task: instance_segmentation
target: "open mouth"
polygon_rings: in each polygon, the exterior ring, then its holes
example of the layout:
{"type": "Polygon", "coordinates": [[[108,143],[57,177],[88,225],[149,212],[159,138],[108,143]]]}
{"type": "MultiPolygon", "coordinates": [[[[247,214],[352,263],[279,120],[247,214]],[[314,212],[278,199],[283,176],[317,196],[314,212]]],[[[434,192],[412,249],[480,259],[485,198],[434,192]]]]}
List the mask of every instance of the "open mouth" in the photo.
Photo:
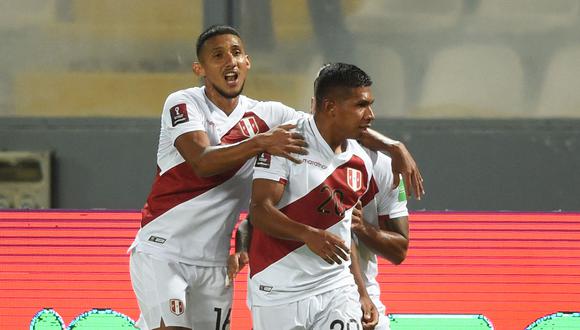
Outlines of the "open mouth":
{"type": "Polygon", "coordinates": [[[235,86],[237,83],[238,77],[238,73],[234,72],[227,72],[224,76],[225,81],[226,79],[227,84],[231,86],[235,86]]]}

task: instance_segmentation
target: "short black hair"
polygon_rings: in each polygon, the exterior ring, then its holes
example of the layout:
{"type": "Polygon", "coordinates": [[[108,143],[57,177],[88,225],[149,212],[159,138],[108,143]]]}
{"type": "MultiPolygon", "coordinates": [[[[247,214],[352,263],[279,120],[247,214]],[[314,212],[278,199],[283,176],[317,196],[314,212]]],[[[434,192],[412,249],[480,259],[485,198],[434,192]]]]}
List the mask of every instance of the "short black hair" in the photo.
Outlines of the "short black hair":
{"type": "Polygon", "coordinates": [[[317,101],[320,105],[322,101],[334,88],[350,88],[367,87],[372,85],[372,81],[369,75],[357,66],[351,64],[341,63],[328,63],[321,68],[314,82],[314,94],[317,101]]]}
{"type": "Polygon", "coordinates": [[[200,53],[203,46],[207,40],[215,36],[221,35],[228,34],[234,35],[241,39],[240,33],[234,28],[230,26],[226,25],[212,25],[202,32],[199,36],[196,43],[196,55],[199,60],[200,53]]]}

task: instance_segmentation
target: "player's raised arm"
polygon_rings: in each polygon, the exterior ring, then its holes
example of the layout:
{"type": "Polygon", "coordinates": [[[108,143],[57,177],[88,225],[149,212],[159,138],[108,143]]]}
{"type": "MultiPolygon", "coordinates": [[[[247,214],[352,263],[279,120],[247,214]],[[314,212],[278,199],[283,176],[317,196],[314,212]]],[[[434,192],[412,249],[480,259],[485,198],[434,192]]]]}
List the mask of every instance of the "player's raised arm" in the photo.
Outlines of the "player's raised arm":
{"type": "Polygon", "coordinates": [[[175,147],[186,161],[193,169],[197,175],[204,177],[221,173],[241,165],[246,161],[251,158],[262,152],[267,152],[279,156],[287,158],[294,162],[301,162],[291,154],[306,154],[305,143],[301,135],[290,130],[294,128],[294,125],[281,125],[267,132],[258,134],[251,138],[242,142],[235,144],[223,146],[211,146],[207,133],[203,131],[194,131],[185,133],[179,136],[175,141],[175,147]]]}
{"type": "Polygon", "coordinates": [[[282,182],[265,179],[254,179],[252,189],[252,197],[250,207],[250,214],[252,214],[252,224],[269,235],[278,238],[298,241],[303,242],[307,245],[309,249],[330,264],[336,263],[340,264],[344,260],[348,260],[349,249],[341,238],[327,231],[319,229],[294,221],[278,210],[276,206],[283,194],[285,185],[282,182]]]}
{"type": "Polygon", "coordinates": [[[360,143],[371,150],[385,152],[391,156],[392,160],[392,170],[395,180],[393,188],[398,186],[400,173],[402,175],[405,185],[408,189],[407,196],[410,197],[412,193],[418,200],[425,193],[423,185],[423,179],[420,171],[414,159],[403,143],[399,141],[393,140],[373,130],[369,129],[362,136],[359,140],[360,143]]]}

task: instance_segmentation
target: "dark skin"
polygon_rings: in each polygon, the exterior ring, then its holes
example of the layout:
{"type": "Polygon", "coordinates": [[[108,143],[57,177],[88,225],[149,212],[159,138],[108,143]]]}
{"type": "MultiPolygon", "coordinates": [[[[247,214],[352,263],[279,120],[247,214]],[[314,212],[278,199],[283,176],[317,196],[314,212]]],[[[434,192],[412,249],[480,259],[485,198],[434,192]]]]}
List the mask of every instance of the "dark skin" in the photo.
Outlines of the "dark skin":
{"type": "MultiPolygon", "coordinates": [[[[265,152],[299,162],[291,153],[303,154],[307,153],[302,137],[288,131],[294,127],[289,125],[276,128],[267,133],[260,134],[237,145],[220,148],[210,146],[206,134],[202,132],[192,132],[184,134],[177,139],[175,145],[187,162],[199,176],[209,176],[220,173],[240,165],[246,160],[261,152],[265,152]],[[235,150],[229,153],[222,149],[231,149],[235,150]]],[[[236,107],[248,73],[251,67],[251,62],[249,57],[245,52],[242,40],[234,35],[225,34],[216,36],[208,39],[202,48],[199,55],[199,62],[194,62],[193,70],[196,75],[204,79],[207,97],[226,114],[230,114],[236,107]]],[[[401,174],[408,189],[407,195],[413,194],[419,200],[424,193],[423,179],[415,161],[403,143],[390,139],[375,131],[369,129],[362,133],[358,138],[361,143],[370,149],[389,153],[393,161],[392,165],[396,180],[395,185],[398,185],[399,175],[401,174]]]]}
{"type": "MultiPolygon", "coordinates": [[[[275,207],[283,195],[285,186],[277,181],[262,179],[257,179],[253,181],[250,209],[253,218],[252,224],[273,237],[298,241],[305,243],[312,251],[330,264],[336,263],[340,264],[344,260],[348,260],[349,250],[341,238],[329,232],[303,224],[289,218],[275,207]]],[[[345,143],[347,139],[359,138],[370,126],[375,117],[371,107],[374,100],[369,86],[353,88],[335,88],[320,102],[313,102],[314,111],[314,120],[321,135],[330,148],[338,155],[345,150],[345,143]]]]}
{"type": "MultiPolygon", "coordinates": [[[[249,159],[262,152],[286,158],[297,163],[301,162],[292,154],[307,154],[306,146],[301,135],[291,132],[293,125],[284,125],[273,129],[268,132],[258,134],[253,137],[235,145],[219,146],[212,146],[206,133],[202,131],[189,132],[181,135],[177,138],[174,145],[186,162],[198,176],[205,177],[221,173],[244,164],[249,159]]],[[[195,74],[204,79],[206,97],[228,116],[234,110],[239,101],[239,96],[243,89],[248,71],[251,67],[250,57],[245,53],[244,46],[240,38],[234,35],[227,34],[210,37],[201,48],[198,62],[194,62],[192,67],[195,74]]],[[[391,154],[393,159],[393,168],[402,173],[405,179],[415,180],[407,186],[413,188],[418,199],[424,192],[420,172],[414,160],[403,144],[389,139],[375,132],[369,133],[366,129],[358,137],[363,144],[374,150],[387,152],[391,154]]],[[[178,327],[167,327],[163,326],[157,329],[182,330],[178,327]]],[[[330,260],[335,263],[339,257],[332,253],[330,260]]]]}
{"type": "Polygon", "coordinates": [[[360,299],[361,308],[363,315],[361,322],[364,330],[369,330],[373,329],[378,324],[379,318],[378,311],[376,307],[369,296],[363,279],[357,255],[357,245],[353,240],[351,243],[351,262],[350,269],[356,283],[360,299]]]}
{"type": "MultiPolygon", "coordinates": [[[[291,154],[306,154],[305,144],[302,137],[298,134],[289,131],[295,126],[289,125],[282,125],[267,132],[258,134],[238,144],[226,146],[211,146],[207,133],[203,131],[195,131],[182,134],[175,140],[175,147],[198,176],[204,177],[222,173],[243,164],[249,159],[262,152],[266,152],[290,159],[295,162],[300,162],[291,154]]],[[[205,80],[205,95],[226,114],[230,114],[237,106],[247,72],[251,66],[240,39],[233,35],[220,35],[209,39],[202,48],[200,54],[200,61],[193,64],[193,71],[205,80]]]]}
{"type": "MultiPolygon", "coordinates": [[[[352,262],[350,268],[356,283],[360,298],[361,308],[363,313],[362,324],[364,330],[373,329],[377,324],[379,319],[378,312],[367,292],[358,261],[357,254],[356,245],[353,240],[351,244],[351,258],[352,262]]],[[[240,222],[236,232],[236,243],[235,248],[236,252],[229,257],[228,262],[228,276],[230,283],[234,280],[235,276],[242,270],[249,261],[248,253],[251,242],[252,225],[250,219],[245,219],[240,222]]]]}
{"type": "MultiPolygon", "coordinates": [[[[254,179],[252,189],[252,201],[250,207],[253,224],[269,235],[278,238],[303,242],[311,251],[330,264],[340,264],[344,261],[349,260],[349,255],[356,253],[356,245],[351,245],[353,250],[349,250],[342,238],[328,231],[309,226],[293,220],[288,217],[276,207],[284,194],[285,185],[277,181],[262,179],[254,179]]],[[[374,114],[371,107],[374,100],[369,86],[353,88],[337,88],[318,103],[314,102],[312,106],[316,108],[314,116],[315,122],[320,134],[334,153],[339,154],[345,150],[346,139],[353,138],[358,138],[367,131],[374,119],[374,114]]],[[[372,329],[378,323],[378,313],[366,290],[357,258],[351,258],[352,262],[350,268],[358,288],[363,316],[362,322],[366,329],[372,329]]]]}
{"type": "Polygon", "coordinates": [[[407,216],[391,219],[387,216],[379,216],[379,228],[376,227],[363,220],[361,206],[359,203],[353,211],[352,229],[359,239],[376,254],[388,260],[395,265],[402,263],[406,257],[409,244],[409,225],[407,216]]]}

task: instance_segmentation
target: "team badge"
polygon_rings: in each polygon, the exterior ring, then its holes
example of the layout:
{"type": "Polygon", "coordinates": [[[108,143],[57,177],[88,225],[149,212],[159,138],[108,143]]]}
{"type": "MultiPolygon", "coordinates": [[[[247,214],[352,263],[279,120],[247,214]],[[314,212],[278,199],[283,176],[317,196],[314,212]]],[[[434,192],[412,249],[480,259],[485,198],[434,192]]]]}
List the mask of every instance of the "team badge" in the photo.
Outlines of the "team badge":
{"type": "Polygon", "coordinates": [[[244,136],[248,137],[252,137],[257,134],[259,133],[259,129],[258,124],[255,118],[253,117],[245,117],[247,118],[242,118],[242,120],[238,123],[240,130],[244,136]]]}
{"type": "Polygon", "coordinates": [[[256,160],[255,167],[268,168],[270,168],[271,162],[271,154],[267,153],[261,153],[257,158],[256,160]]]}
{"type": "Polygon", "coordinates": [[[179,124],[189,121],[186,104],[182,103],[184,104],[180,104],[173,106],[170,110],[170,114],[172,122],[172,126],[174,127],[178,125],[179,124]]]}
{"type": "Polygon", "coordinates": [[[170,311],[174,314],[178,316],[184,313],[184,305],[182,301],[178,299],[170,299],[169,302],[170,307],[170,311]]]}
{"type": "Polygon", "coordinates": [[[347,168],[347,183],[352,190],[356,192],[362,188],[362,172],[358,170],[351,168],[347,168]]]}

